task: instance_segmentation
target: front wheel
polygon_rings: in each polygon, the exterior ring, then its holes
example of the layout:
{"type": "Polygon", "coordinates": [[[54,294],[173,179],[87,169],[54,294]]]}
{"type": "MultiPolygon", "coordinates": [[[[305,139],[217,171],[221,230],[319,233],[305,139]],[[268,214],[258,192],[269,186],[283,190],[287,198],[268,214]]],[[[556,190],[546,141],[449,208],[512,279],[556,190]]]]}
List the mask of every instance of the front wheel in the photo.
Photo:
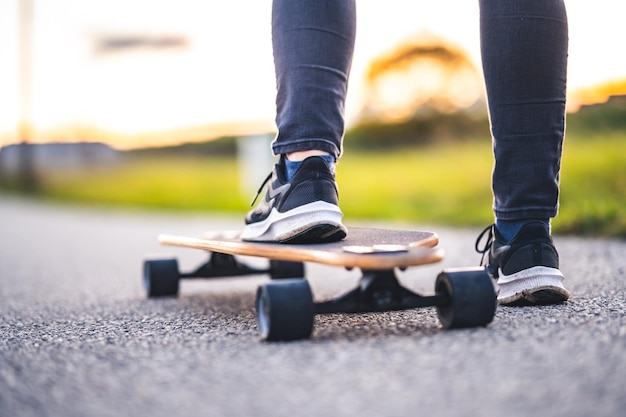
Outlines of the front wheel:
{"type": "Polygon", "coordinates": [[[486,326],[492,321],[495,315],[497,304],[497,296],[494,283],[492,279],[484,268],[445,270],[438,275],[435,286],[436,293],[445,295],[448,300],[446,304],[437,307],[438,317],[443,327],[447,329],[486,326]]]}

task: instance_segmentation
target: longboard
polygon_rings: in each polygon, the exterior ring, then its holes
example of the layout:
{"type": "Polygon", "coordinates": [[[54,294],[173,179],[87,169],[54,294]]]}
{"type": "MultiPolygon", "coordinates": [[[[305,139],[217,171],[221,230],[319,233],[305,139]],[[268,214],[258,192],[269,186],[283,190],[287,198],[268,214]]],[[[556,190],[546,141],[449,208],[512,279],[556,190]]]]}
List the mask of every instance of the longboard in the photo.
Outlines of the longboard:
{"type": "Polygon", "coordinates": [[[252,256],[284,261],[321,263],[327,265],[366,269],[388,269],[396,267],[402,268],[438,262],[444,258],[444,250],[436,247],[439,241],[437,234],[430,232],[364,228],[351,228],[347,238],[339,242],[316,244],[285,244],[241,241],[238,232],[229,232],[209,233],[199,238],[169,235],[159,235],[159,242],[164,245],[187,247],[234,255],[252,256]]]}
{"type": "Polygon", "coordinates": [[[406,230],[359,228],[350,228],[346,239],[338,242],[315,244],[287,244],[241,241],[238,232],[211,232],[199,237],[180,236],[163,234],[159,236],[159,242],[164,245],[200,249],[210,253],[209,261],[194,271],[185,274],[179,271],[176,259],[149,259],[144,262],[144,286],[149,297],[178,296],[180,279],[236,276],[267,273],[274,280],[258,287],[256,297],[257,322],[263,338],[270,341],[306,339],[312,335],[315,314],[376,312],[435,306],[443,328],[451,328],[485,326],[493,320],[496,308],[496,291],[493,281],[484,268],[469,268],[442,271],[436,278],[434,295],[417,294],[401,285],[395,273],[396,267],[401,269],[439,262],[444,258],[444,250],[438,247],[439,239],[436,233],[406,230]],[[353,269],[358,267],[362,272],[360,283],[355,289],[335,299],[316,302],[306,278],[304,264],[310,262],[353,269]],[[253,268],[239,261],[238,256],[252,256],[269,259],[268,269],[253,268]]]}

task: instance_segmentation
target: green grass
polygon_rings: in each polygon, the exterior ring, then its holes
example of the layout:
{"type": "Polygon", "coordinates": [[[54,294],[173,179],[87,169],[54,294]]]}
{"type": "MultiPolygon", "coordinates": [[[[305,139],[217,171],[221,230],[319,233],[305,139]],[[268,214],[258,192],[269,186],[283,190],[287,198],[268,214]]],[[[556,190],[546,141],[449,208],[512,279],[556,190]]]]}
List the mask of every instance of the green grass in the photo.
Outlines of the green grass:
{"type": "Polygon", "coordinates": [[[459,143],[454,147],[448,145],[409,149],[387,153],[382,152],[354,154],[347,153],[338,166],[341,205],[347,217],[404,221],[408,220],[424,223],[436,223],[452,225],[469,225],[486,224],[492,221],[491,206],[490,175],[492,162],[490,143],[473,143],[459,143]]]}
{"type": "MultiPolygon", "coordinates": [[[[341,204],[347,221],[378,220],[461,226],[483,226],[492,222],[490,179],[492,166],[491,145],[490,141],[470,141],[461,143],[437,145],[386,152],[359,152],[348,150],[337,167],[341,204]]],[[[67,171],[47,174],[44,179],[42,194],[46,198],[61,201],[131,208],[212,212],[230,212],[244,215],[253,196],[240,192],[237,161],[229,157],[188,158],[163,156],[131,156],[114,168],[75,172],[67,171]]],[[[561,177],[562,187],[560,215],[553,222],[555,232],[626,237],[626,134],[613,134],[594,137],[571,137],[566,140],[561,177]]]]}
{"type": "MultiPolygon", "coordinates": [[[[432,146],[424,149],[397,151],[390,154],[347,154],[338,166],[341,195],[341,205],[348,217],[409,221],[460,226],[475,226],[486,225],[493,220],[490,182],[492,165],[491,146],[489,142],[474,141],[451,145],[432,146]]],[[[576,136],[568,137],[564,145],[561,175],[561,193],[559,215],[553,222],[554,232],[585,235],[626,237],[626,134],[613,133],[586,137],[576,136]]]]}
{"type": "Polygon", "coordinates": [[[83,171],[66,171],[47,174],[44,179],[43,192],[45,197],[56,200],[85,203],[95,205],[171,210],[219,211],[225,212],[243,210],[242,197],[236,192],[239,188],[237,168],[234,160],[230,158],[210,158],[206,159],[177,157],[142,157],[134,156],[125,158],[120,164],[112,168],[83,171]]]}
{"type": "Polygon", "coordinates": [[[561,183],[560,214],[554,222],[556,230],[576,234],[626,237],[626,133],[583,138],[575,138],[565,143],[561,175],[561,183]]]}

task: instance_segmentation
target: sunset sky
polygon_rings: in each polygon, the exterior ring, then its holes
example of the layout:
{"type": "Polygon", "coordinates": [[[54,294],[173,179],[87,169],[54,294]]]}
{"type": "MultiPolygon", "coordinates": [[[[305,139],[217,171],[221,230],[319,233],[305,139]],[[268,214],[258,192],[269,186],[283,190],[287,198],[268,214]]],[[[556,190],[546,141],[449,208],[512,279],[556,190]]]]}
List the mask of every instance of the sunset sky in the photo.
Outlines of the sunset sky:
{"type": "MultiPolygon", "coordinates": [[[[268,130],[273,129],[275,88],[270,33],[271,0],[232,0],[221,2],[197,0],[34,0],[32,77],[30,100],[30,118],[39,133],[70,126],[90,126],[126,135],[209,125],[235,126],[235,131],[246,132],[246,126],[268,130]],[[112,39],[149,39],[150,43],[126,49],[102,42],[112,39]],[[170,40],[169,47],[157,48],[155,42],[170,40]]],[[[370,60],[418,33],[429,33],[443,38],[466,50],[476,66],[480,67],[477,0],[447,0],[431,1],[407,0],[358,0],[358,35],[347,108],[348,121],[353,119],[361,105],[365,70],[370,60]]],[[[610,81],[626,79],[626,54],[622,51],[626,37],[626,2],[615,0],[567,0],[570,30],[569,93],[610,81]]],[[[18,40],[18,0],[0,0],[0,146],[12,142],[19,115],[18,40]]],[[[137,146],[137,143],[113,143],[119,147],[137,146]]]]}

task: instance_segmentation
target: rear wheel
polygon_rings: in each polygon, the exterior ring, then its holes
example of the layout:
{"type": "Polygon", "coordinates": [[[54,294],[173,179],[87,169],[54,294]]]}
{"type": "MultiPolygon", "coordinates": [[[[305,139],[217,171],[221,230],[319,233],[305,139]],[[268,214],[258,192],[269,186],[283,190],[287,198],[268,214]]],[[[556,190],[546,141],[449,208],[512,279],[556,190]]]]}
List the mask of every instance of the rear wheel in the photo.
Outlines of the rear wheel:
{"type": "Polygon", "coordinates": [[[180,276],[178,268],[178,264],[176,259],[160,259],[156,260],[148,260],[144,261],[144,275],[143,283],[148,297],[174,296],[178,296],[180,276]]]}
{"type": "Polygon", "coordinates": [[[497,297],[493,280],[484,268],[445,270],[438,275],[435,286],[435,291],[444,295],[450,300],[447,304],[437,307],[438,317],[443,327],[447,329],[484,326],[488,325],[494,319],[497,303],[497,297]]]}
{"type": "Polygon", "coordinates": [[[314,319],[314,304],[311,290],[307,281],[303,279],[286,279],[279,281],[260,286],[257,291],[256,303],[258,327],[263,337],[269,341],[285,341],[309,338],[312,334],[314,319]]]}

